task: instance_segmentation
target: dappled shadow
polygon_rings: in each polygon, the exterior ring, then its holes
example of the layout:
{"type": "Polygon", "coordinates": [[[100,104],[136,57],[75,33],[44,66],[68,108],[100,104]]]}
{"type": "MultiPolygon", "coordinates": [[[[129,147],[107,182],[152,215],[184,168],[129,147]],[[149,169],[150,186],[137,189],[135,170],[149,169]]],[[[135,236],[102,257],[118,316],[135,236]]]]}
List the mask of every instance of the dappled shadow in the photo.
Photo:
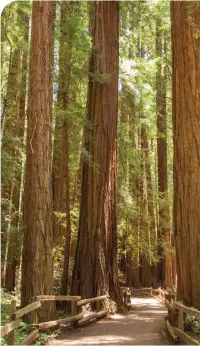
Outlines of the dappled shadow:
{"type": "Polygon", "coordinates": [[[78,328],[71,333],[63,332],[57,340],[50,344],[69,345],[124,345],[163,345],[170,344],[166,336],[165,329],[165,322],[164,317],[167,313],[166,309],[156,300],[152,298],[135,298],[131,299],[132,306],[131,311],[126,315],[120,314],[116,314],[99,322],[83,328],[78,328]]]}

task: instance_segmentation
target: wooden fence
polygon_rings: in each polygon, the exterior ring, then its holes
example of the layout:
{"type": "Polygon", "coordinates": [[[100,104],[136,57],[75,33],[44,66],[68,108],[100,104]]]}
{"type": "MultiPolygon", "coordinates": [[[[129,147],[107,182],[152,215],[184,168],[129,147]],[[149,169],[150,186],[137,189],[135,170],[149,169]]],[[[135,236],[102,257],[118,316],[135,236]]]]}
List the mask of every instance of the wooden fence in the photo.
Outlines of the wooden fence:
{"type": "Polygon", "coordinates": [[[168,314],[167,327],[171,335],[175,341],[179,339],[185,342],[186,344],[191,345],[199,345],[198,341],[194,339],[185,332],[185,321],[186,315],[189,315],[200,319],[200,311],[197,310],[193,308],[190,308],[186,306],[180,301],[173,301],[166,300],[166,306],[168,310],[168,314]]]}
{"type": "Polygon", "coordinates": [[[156,289],[151,288],[141,288],[137,289],[125,287],[120,289],[131,291],[131,295],[135,297],[156,297],[160,302],[166,306],[168,310],[167,323],[167,328],[175,342],[179,341],[183,341],[185,343],[189,345],[200,345],[197,340],[194,339],[189,335],[185,332],[185,319],[187,314],[200,319],[200,311],[193,308],[190,308],[184,305],[181,301],[177,301],[177,293],[175,289],[171,290],[165,290],[160,288],[156,289]]]}
{"type": "Polygon", "coordinates": [[[41,331],[50,328],[58,326],[62,324],[68,325],[69,324],[75,324],[78,326],[83,326],[89,322],[97,321],[97,319],[105,317],[109,313],[105,309],[101,311],[101,302],[110,296],[106,295],[88,299],[81,299],[81,296],[51,296],[43,295],[37,297],[37,301],[30,304],[22,309],[16,310],[16,301],[14,300],[11,301],[10,316],[10,322],[1,328],[1,338],[8,334],[8,345],[14,345],[15,337],[14,333],[16,328],[20,327],[21,317],[27,314],[32,313],[32,323],[34,328],[27,338],[23,341],[21,345],[31,345],[39,336],[41,331]],[[38,310],[41,306],[43,301],[71,301],[71,317],[66,318],[53,321],[38,323],[38,310]],[[85,317],[84,318],[83,313],[78,313],[79,307],[90,303],[96,303],[96,312],[92,313],[85,317]]]}
{"type": "MultiPolygon", "coordinates": [[[[101,310],[101,302],[110,296],[106,295],[88,299],[81,299],[81,296],[47,296],[43,295],[37,297],[37,301],[19,310],[16,310],[16,301],[12,299],[11,304],[10,323],[9,323],[1,328],[1,337],[2,337],[8,334],[8,345],[14,345],[14,330],[20,326],[20,318],[29,313],[32,313],[32,322],[34,330],[30,334],[23,342],[22,345],[28,345],[32,344],[34,340],[38,338],[40,332],[46,329],[58,326],[62,324],[66,325],[71,324],[79,326],[83,326],[90,322],[96,321],[97,319],[105,317],[108,313],[106,309],[101,310]],[[71,301],[71,317],[48,322],[38,323],[38,310],[41,306],[43,301],[63,301],[71,301]],[[84,317],[82,313],[78,313],[79,307],[90,303],[95,303],[96,312],[90,314],[84,317]]],[[[188,335],[185,331],[185,317],[187,314],[200,319],[200,311],[186,306],[181,302],[176,300],[176,291],[169,291],[161,289],[143,288],[137,289],[126,287],[121,287],[121,291],[123,296],[123,301],[129,309],[131,305],[131,295],[135,297],[155,297],[163,304],[165,304],[168,310],[167,327],[171,335],[175,341],[181,340],[190,345],[199,345],[199,343],[188,335]]]]}

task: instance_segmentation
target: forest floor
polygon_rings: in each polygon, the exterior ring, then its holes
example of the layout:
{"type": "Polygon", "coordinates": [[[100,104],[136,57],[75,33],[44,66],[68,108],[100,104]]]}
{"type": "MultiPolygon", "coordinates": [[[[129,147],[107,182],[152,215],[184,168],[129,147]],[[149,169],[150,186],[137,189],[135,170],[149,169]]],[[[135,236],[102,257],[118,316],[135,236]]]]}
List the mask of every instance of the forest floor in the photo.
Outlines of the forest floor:
{"type": "Polygon", "coordinates": [[[167,311],[165,307],[160,304],[159,301],[153,298],[132,298],[131,301],[132,305],[130,310],[126,315],[122,314],[116,314],[89,326],[66,332],[66,329],[62,331],[58,339],[52,339],[48,341],[48,345],[58,345],[62,346],[67,345],[143,345],[169,345],[172,343],[167,333],[166,328],[165,316],[167,315],[167,311]]]}

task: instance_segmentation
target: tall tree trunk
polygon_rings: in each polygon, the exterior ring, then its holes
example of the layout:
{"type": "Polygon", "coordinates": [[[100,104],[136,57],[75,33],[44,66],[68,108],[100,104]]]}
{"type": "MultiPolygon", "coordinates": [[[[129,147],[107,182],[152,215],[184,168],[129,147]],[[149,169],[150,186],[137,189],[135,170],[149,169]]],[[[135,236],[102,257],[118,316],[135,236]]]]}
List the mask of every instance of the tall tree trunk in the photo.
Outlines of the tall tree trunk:
{"type": "MultiPolygon", "coordinates": [[[[64,264],[61,282],[61,287],[60,291],[62,295],[67,295],[68,278],[69,258],[70,254],[71,232],[70,203],[69,161],[69,140],[68,136],[69,132],[69,122],[66,116],[64,121],[60,120],[58,125],[60,126],[61,134],[57,134],[57,143],[60,148],[60,152],[55,153],[55,159],[58,165],[58,170],[54,180],[54,193],[59,187],[55,202],[60,203],[60,209],[57,211],[65,212],[66,216],[65,240],[64,255],[64,264]]],[[[69,39],[68,40],[66,25],[68,13],[73,3],[62,2],[61,7],[61,18],[60,31],[61,35],[60,39],[59,60],[59,78],[58,101],[59,110],[66,111],[69,103],[69,90],[71,70],[72,49],[72,45],[68,43],[69,39]]],[[[61,225],[55,221],[54,238],[55,239],[63,233],[61,225]]],[[[55,203],[54,208],[58,207],[55,203]]]]}
{"type": "MultiPolygon", "coordinates": [[[[53,260],[52,251],[53,247],[52,224],[51,181],[51,118],[52,96],[51,70],[52,52],[52,1],[34,1],[32,9],[32,28],[31,37],[30,60],[28,103],[27,155],[26,169],[25,174],[24,201],[24,232],[23,245],[22,268],[22,283],[21,298],[22,306],[25,306],[34,300],[36,295],[45,294],[53,294],[54,289],[53,272],[53,260]]],[[[39,312],[40,319],[44,321],[53,319],[55,316],[55,304],[47,302],[43,304],[39,312]]]]}
{"type": "Polygon", "coordinates": [[[14,127],[16,130],[16,123],[13,115],[17,111],[18,113],[18,106],[19,72],[19,59],[20,51],[18,48],[14,48],[11,54],[11,59],[8,74],[7,90],[3,113],[4,123],[2,137],[2,160],[3,164],[2,171],[2,190],[1,194],[2,208],[2,232],[1,263],[1,271],[2,275],[1,279],[3,285],[4,279],[4,269],[6,257],[6,250],[8,238],[8,224],[9,226],[8,218],[9,220],[8,214],[11,218],[10,210],[12,209],[10,203],[12,203],[12,186],[15,168],[15,164],[13,167],[10,167],[10,162],[12,162],[14,157],[13,136],[13,132],[11,131],[14,121],[14,127]],[[9,170],[9,175],[7,176],[6,170],[9,170]]]}
{"type": "MultiPolygon", "coordinates": [[[[160,257],[160,262],[158,265],[158,274],[161,285],[168,285],[172,284],[172,263],[167,251],[171,245],[170,223],[170,219],[168,201],[168,188],[167,165],[167,136],[166,121],[167,117],[166,108],[166,69],[163,63],[159,60],[157,64],[156,81],[156,102],[157,124],[157,148],[158,170],[158,179],[159,201],[159,216],[158,239],[158,254],[160,257]]],[[[163,53],[165,50],[164,40],[162,36],[161,27],[161,18],[157,18],[156,27],[156,56],[160,59],[162,59],[163,53]]]]}
{"type": "Polygon", "coordinates": [[[144,254],[144,248],[141,254],[141,265],[140,269],[141,277],[141,285],[144,287],[149,287],[151,284],[151,279],[150,246],[151,228],[149,219],[148,190],[148,178],[147,173],[148,167],[147,169],[148,163],[148,150],[147,131],[146,126],[143,122],[141,125],[141,164],[143,176],[143,184],[142,195],[143,199],[142,204],[142,241],[145,242],[145,248],[146,250],[144,254]]]}
{"type": "Polygon", "coordinates": [[[110,293],[110,295],[120,306],[122,302],[119,288],[117,262],[117,233],[115,209],[116,205],[116,181],[117,159],[117,105],[118,83],[118,3],[114,1],[107,1],[103,2],[94,2],[93,24],[92,29],[93,51],[90,63],[90,70],[88,104],[88,120],[90,124],[87,135],[86,150],[90,153],[93,163],[84,162],[82,188],[80,222],[78,234],[77,248],[73,273],[72,284],[72,294],[79,294],[84,297],[92,297],[98,294],[110,293]]]}
{"type": "MultiPolygon", "coordinates": [[[[63,112],[62,116],[56,120],[54,149],[53,168],[53,204],[54,211],[53,226],[54,242],[65,234],[71,234],[70,213],[69,188],[69,141],[68,137],[69,129],[69,122],[65,113],[65,118],[63,121],[63,112]],[[60,218],[55,214],[58,213],[67,214],[67,228],[63,224],[66,218],[60,218]]],[[[69,89],[71,69],[72,49],[72,45],[69,44],[69,37],[66,27],[67,18],[69,10],[72,5],[71,2],[62,2],[61,5],[60,39],[59,56],[59,82],[57,99],[58,101],[58,110],[61,111],[67,110],[69,100],[69,89]]]]}
{"type": "MultiPolygon", "coordinates": [[[[14,158],[18,166],[15,170],[14,175],[13,183],[12,200],[12,207],[13,211],[11,217],[11,222],[10,227],[8,248],[7,257],[5,280],[5,287],[9,292],[14,291],[15,285],[15,281],[16,269],[19,264],[20,260],[21,243],[22,241],[21,233],[22,233],[19,229],[19,215],[20,207],[21,179],[23,174],[22,169],[23,168],[22,155],[20,149],[16,150],[15,149],[14,158]]],[[[27,71],[27,50],[26,46],[24,50],[20,50],[19,60],[20,78],[18,94],[18,101],[19,103],[17,115],[17,124],[13,134],[15,136],[23,143],[24,132],[25,114],[26,87],[27,71]]],[[[21,12],[19,12],[19,16],[21,16],[21,20],[24,24],[24,40],[28,43],[29,20],[28,16],[21,12]]]]}
{"type": "Polygon", "coordinates": [[[172,34],[173,64],[173,118],[174,140],[174,228],[177,257],[178,297],[187,305],[195,308],[200,309],[200,277],[199,273],[200,263],[200,238],[199,234],[200,226],[200,186],[199,182],[200,172],[200,123],[199,119],[200,109],[200,56],[199,52],[200,48],[200,40],[199,35],[200,25],[199,2],[172,1],[171,6],[172,34]]]}
{"type": "MultiPolygon", "coordinates": [[[[138,177],[134,169],[134,164],[133,164],[131,165],[130,166],[130,172],[134,172],[132,174],[130,173],[131,178],[131,182],[130,182],[132,186],[130,188],[132,192],[132,197],[136,200],[137,212],[137,217],[132,220],[132,227],[134,228],[135,232],[135,245],[134,250],[132,255],[133,257],[133,282],[132,284],[134,288],[139,288],[140,286],[140,237],[141,215],[141,196],[142,186],[141,188],[142,183],[141,179],[138,177]]],[[[135,150],[139,153],[139,143],[138,128],[134,118],[133,122],[132,141],[132,145],[135,150]]],[[[140,157],[138,154],[138,161],[140,161],[140,157]]],[[[134,109],[134,115],[136,111],[134,109]]]]}
{"type": "MultiPolygon", "coordinates": [[[[130,123],[129,114],[133,113],[135,106],[133,96],[130,91],[122,81],[122,87],[120,100],[119,104],[120,112],[119,111],[120,116],[119,120],[120,128],[120,137],[121,143],[118,145],[122,147],[122,155],[119,154],[121,161],[121,166],[122,168],[121,173],[118,178],[118,191],[126,191],[127,194],[131,193],[130,190],[132,190],[132,180],[130,174],[130,155],[129,151],[130,123]]],[[[133,251],[133,247],[130,241],[130,237],[133,230],[131,223],[131,216],[129,211],[126,212],[126,205],[124,205],[124,218],[126,230],[122,235],[121,240],[123,252],[120,257],[120,270],[124,273],[126,280],[125,286],[131,287],[133,282],[133,262],[132,257],[133,251]]]]}

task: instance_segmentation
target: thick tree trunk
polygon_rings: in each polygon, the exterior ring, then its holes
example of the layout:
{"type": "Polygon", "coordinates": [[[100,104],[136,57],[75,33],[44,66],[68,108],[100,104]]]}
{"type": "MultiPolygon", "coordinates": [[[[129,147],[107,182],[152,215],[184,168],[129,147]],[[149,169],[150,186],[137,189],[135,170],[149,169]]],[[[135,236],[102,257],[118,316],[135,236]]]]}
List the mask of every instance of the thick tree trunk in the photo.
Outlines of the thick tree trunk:
{"type": "MultiPolygon", "coordinates": [[[[51,70],[52,52],[52,1],[34,1],[32,9],[32,26],[30,56],[29,86],[28,99],[28,118],[27,141],[27,157],[25,177],[24,198],[24,232],[23,245],[22,268],[22,286],[21,297],[22,307],[35,300],[35,296],[42,294],[53,294],[54,289],[53,274],[53,260],[52,251],[53,247],[52,224],[51,181],[51,118],[52,96],[51,70]]],[[[39,312],[40,319],[44,321],[53,319],[55,316],[55,304],[48,302],[43,304],[39,312]]]]}
{"type": "Polygon", "coordinates": [[[118,3],[114,1],[107,1],[103,2],[94,2],[93,25],[92,29],[93,49],[90,65],[89,92],[88,101],[88,120],[90,124],[87,136],[86,149],[91,156],[93,163],[84,162],[82,188],[80,221],[75,262],[72,281],[72,294],[79,294],[84,297],[92,297],[98,294],[110,293],[110,295],[120,306],[122,302],[119,288],[117,262],[117,231],[115,210],[116,202],[116,181],[117,159],[117,105],[118,83],[118,3]]]}
{"type": "MultiPolygon", "coordinates": [[[[158,277],[160,284],[166,286],[172,284],[172,261],[167,252],[171,246],[170,219],[168,201],[168,188],[167,165],[167,136],[166,121],[167,117],[166,108],[166,69],[164,65],[160,60],[157,64],[156,81],[156,102],[157,124],[157,149],[158,171],[158,180],[159,202],[159,215],[158,238],[158,254],[160,257],[160,262],[158,265],[158,277]]],[[[165,49],[164,40],[161,31],[161,18],[158,18],[156,24],[156,56],[161,59],[165,49]]]]}
{"type": "Polygon", "coordinates": [[[199,1],[195,2],[173,1],[171,5],[172,35],[173,63],[173,118],[174,140],[174,228],[177,256],[178,296],[186,305],[200,309],[200,277],[199,273],[200,263],[200,238],[199,234],[200,226],[200,186],[199,182],[200,172],[200,123],[199,119],[200,111],[200,53],[200,41],[199,34],[200,26],[199,1]]]}

